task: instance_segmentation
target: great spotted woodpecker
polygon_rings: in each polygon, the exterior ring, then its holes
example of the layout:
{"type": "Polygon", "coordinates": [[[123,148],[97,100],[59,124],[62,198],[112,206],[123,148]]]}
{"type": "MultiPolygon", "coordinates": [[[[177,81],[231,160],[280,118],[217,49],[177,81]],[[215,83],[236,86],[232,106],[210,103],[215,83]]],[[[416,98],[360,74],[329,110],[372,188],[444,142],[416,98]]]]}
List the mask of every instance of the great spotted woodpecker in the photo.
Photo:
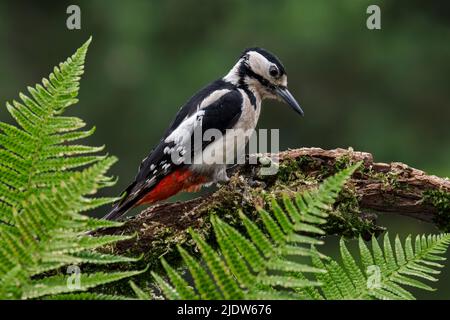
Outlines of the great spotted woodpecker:
{"type": "MultiPolygon", "coordinates": [[[[251,48],[244,51],[236,63],[226,76],[213,82],[202,89],[189,99],[181,108],[158,144],[141,163],[137,174],[133,182],[124,191],[120,200],[114,204],[112,210],[103,218],[108,219],[117,219],[121,217],[130,209],[138,205],[154,203],[165,199],[182,191],[193,191],[204,185],[229,180],[226,173],[227,163],[212,163],[205,160],[200,162],[195,160],[196,155],[210,154],[211,149],[217,149],[217,144],[224,145],[229,129],[239,129],[246,132],[255,130],[260,113],[262,99],[276,99],[286,102],[299,114],[303,115],[302,109],[287,88],[287,75],[284,67],[278,58],[262,48],[251,48]],[[202,139],[200,144],[195,148],[192,142],[197,131],[202,134],[211,129],[220,131],[223,135],[223,139],[202,139]],[[186,158],[189,153],[190,161],[186,158]]],[[[235,152],[234,148],[230,151],[224,148],[223,153],[235,152]]]]}

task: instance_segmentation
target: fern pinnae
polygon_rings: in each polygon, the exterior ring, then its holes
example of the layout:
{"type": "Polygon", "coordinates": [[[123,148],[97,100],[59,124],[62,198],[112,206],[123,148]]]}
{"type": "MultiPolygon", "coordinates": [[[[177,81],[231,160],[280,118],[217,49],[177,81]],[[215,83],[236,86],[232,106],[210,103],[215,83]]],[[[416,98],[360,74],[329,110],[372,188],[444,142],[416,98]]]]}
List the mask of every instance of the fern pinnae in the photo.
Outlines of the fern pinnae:
{"type": "Polygon", "coordinates": [[[74,222],[73,230],[77,231],[81,231],[87,229],[94,231],[100,229],[117,227],[122,225],[122,223],[117,221],[108,220],[100,219],[89,218],[86,216],[77,215],[73,220],[74,221],[67,222],[67,224],[71,224],[74,222]],[[84,225],[80,225],[81,222],[84,225]]]}
{"type": "Polygon", "coordinates": [[[214,282],[209,275],[199,263],[186,251],[182,248],[178,246],[178,250],[181,256],[194,280],[195,286],[199,294],[202,299],[207,299],[214,300],[223,298],[219,292],[214,282]]]}
{"type": "Polygon", "coordinates": [[[294,223],[298,223],[301,219],[301,216],[297,208],[295,208],[295,206],[291,199],[285,194],[283,194],[282,197],[282,199],[284,207],[289,215],[291,219],[294,223]]]}
{"type": "MultiPolygon", "coordinates": [[[[280,255],[289,256],[298,256],[309,257],[313,255],[313,254],[310,248],[305,248],[298,245],[286,245],[279,249],[279,253],[280,255]]],[[[294,242],[296,241],[291,241],[294,242]]]]}
{"type": "Polygon", "coordinates": [[[291,289],[306,287],[316,286],[320,286],[322,284],[317,281],[306,280],[294,278],[289,276],[267,275],[261,275],[258,279],[261,283],[272,286],[272,287],[276,286],[280,286],[286,288],[293,288],[291,289]]]}
{"type": "Polygon", "coordinates": [[[290,292],[270,291],[256,290],[258,291],[248,293],[248,300],[298,300],[300,294],[296,293],[290,292]]]}
{"type": "Polygon", "coordinates": [[[162,258],[161,261],[162,265],[175,289],[178,292],[181,299],[191,300],[195,300],[199,299],[198,295],[195,292],[183,278],[168,264],[164,258],[162,258]]]}
{"type": "MultiPolygon", "coordinates": [[[[215,223],[223,234],[226,239],[232,242],[235,247],[241,255],[249,265],[254,272],[260,272],[264,267],[264,261],[263,252],[258,250],[253,241],[250,241],[242,235],[235,229],[216,217],[215,219],[215,223]]],[[[256,229],[258,227],[254,226],[256,229]]]]}
{"type": "Polygon", "coordinates": [[[385,260],[383,251],[380,246],[374,235],[373,234],[371,240],[373,256],[375,264],[385,273],[386,273],[390,270],[387,267],[385,260]]]}
{"type": "Polygon", "coordinates": [[[137,298],[141,300],[151,300],[151,296],[145,292],[140,288],[132,281],[130,280],[129,282],[130,286],[136,295],[137,298]]]}
{"type": "Polygon", "coordinates": [[[63,301],[72,300],[106,300],[110,301],[121,300],[130,300],[130,298],[128,297],[116,295],[98,293],[90,292],[82,292],[80,293],[72,293],[52,295],[44,297],[43,300],[65,300],[63,301]]]}
{"type": "MultiPolygon", "coordinates": [[[[304,247],[299,247],[298,244],[322,243],[310,236],[298,234],[298,231],[320,234],[325,233],[316,225],[324,223],[323,216],[319,211],[329,207],[337,196],[340,189],[356,167],[355,166],[325,181],[326,186],[314,193],[318,199],[314,199],[306,192],[306,196],[301,198],[299,208],[305,211],[299,211],[291,201],[285,198],[283,200],[287,212],[286,213],[276,201],[272,202],[272,214],[262,209],[257,209],[268,235],[267,237],[257,225],[240,212],[239,214],[250,238],[250,240],[242,236],[234,229],[215,217],[210,218],[224,258],[222,260],[195,232],[191,232],[193,238],[199,247],[202,257],[225,298],[242,296],[241,288],[249,294],[253,292],[269,292],[274,291],[273,287],[282,287],[286,289],[319,286],[320,282],[302,278],[293,278],[286,275],[294,272],[301,273],[306,272],[315,274],[324,272],[324,269],[295,262],[287,258],[293,255],[312,255],[312,250],[304,247]],[[333,197],[328,197],[319,193],[330,192],[331,189],[333,197]],[[240,262],[237,252],[245,259],[247,263],[240,262]],[[252,267],[252,272],[248,269],[246,263],[252,267]],[[250,281],[251,277],[255,277],[256,281],[250,281]],[[256,289],[255,284],[263,289],[256,289]],[[246,252],[249,247],[251,254],[246,252]],[[234,272],[235,278],[229,273],[234,272]]],[[[210,280],[208,274],[203,274],[196,262],[184,252],[180,251],[194,278],[195,287],[199,292],[204,289],[200,286],[199,275],[205,278],[205,282],[210,280]]],[[[214,283],[205,283],[212,290],[214,283]]],[[[287,290],[286,294],[293,293],[287,290]]]]}
{"type": "Polygon", "coordinates": [[[366,270],[371,266],[375,264],[373,257],[365,242],[362,238],[363,237],[359,236],[358,239],[359,252],[360,254],[362,265],[363,263],[364,270],[366,270]]]}
{"type": "MultiPolygon", "coordinates": [[[[341,294],[337,284],[335,282],[330,274],[328,272],[324,273],[316,274],[315,277],[321,284],[320,288],[325,298],[331,300],[340,298],[341,294]]],[[[313,266],[320,269],[327,270],[327,266],[320,258],[317,254],[313,255],[311,260],[313,266]]]]}
{"type": "Polygon", "coordinates": [[[68,252],[74,253],[79,251],[93,249],[105,246],[106,245],[114,243],[121,241],[128,240],[134,237],[133,235],[106,235],[108,236],[95,237],[89,236],[85,236],[80,238],[79,242],[74,245],[64,245],[60,247],[60,250],[64,250],[68,252]]]}
{"type": "MultiPolygon", "coordinates": [[[[296,287],[295,291],[299,296],[300,299],[305,300],[324,300],[324,298],[320,293],[318,289],[318,287],[311,287],[305,286],[307,287],[297,288],[296,287]]],[[[300,279],[307,280],[307,278],[301,273],[297,273],[296,272],[295,277],[300,279]]],[[[323,286],[322,282],[320,285],[323,286]]]]}
{"type": "MultiPolygon", "coordinates": [[[[63,71],[69,67],[72,71],[64,75],[68,78],[63,86],[51,86],[47,81],[47,84],[52,93],[47,92],[45,88],[38,84],[35,89],[29,88],[32,99],[21,93],[20,97],[23,103],[17,102],[14,99],[12,103],[7,103],[7,109],[23,130],[17,128],[10,125],[2,125],[2,131],[8,135],[1,135],[0,141],[5,151],[19,156],[20,160],[16,159],[17,168],[20,168],[20,164],[26,164],[25,169],[19,176],[26,177],[27,182],[25,188],[21,194],[28,195],[31,191],[34,185],[33,179],[38,176],[43,162],[52,153],[42,152],[46,149],[47,137],[52,133],[49,124],[53,116],[52,113],[56,108],[59,103],[68,106],[72,98],[64,98],[62,92],[66,92],[70,88],[78,88],[77,80],[77,76],[81,74],[82,66],[89,41],[67,62],[60,65],[63,71]],[[20,145],[13,143],[13,139],[20,139],[21,143],[20,145]],[[70,66],[70,62],[76,65],[70,66]]],[[[70,96],[77,94],[77,90],[70,89],[70,96]]],[[[0,163],[5,163],[5,157],[1,157],[0,163]]],[[[59,73],[59,68],[54,71],[59,73]]],[[[13,205],[17,205],[16,201],[13,205]]]]}
{"type": "Polygon", "coordinates": [[[398,235],[396,235],[394,242],[395,252],[396,258],[399,265],[402,265],[406,263],[406,257],[404,249],[400,239],[398,235]]]}
{"type": "Polygon", "coordinates": [[[322,229],[311,224],[305,223],[301,223],[294,226],[294,230],[298,232],[305,232],[311,234],[321,235],[325,235],[325,233],[322,229]]]}
{"type": "Polygon", "coordinates": [[[165,297],[172,300],[179,300],[182,298],[178,292],[169,284],[161,277],[159,275],[152,271],[151,274],[152,276],[155,280],[165,297]]]}
{"type": "Polygon", "coordinates": [[[319,239],[308,236],[307,236],[295,233],[292,233],[286,236],[287,241],[299,244],[321,245],[325,242],[319,239]]]}
{"type": "MultiPolygon", "coordinates": [[[[355,293],[357,289],[352,278],[347,273],[345,269],[344,271],[345,266],[341,266],[337,261],[331,260],[331,262],[327,263],[327,271],[338,285],[338,287],[343,297],[352,297],[355,293]]],[[[359,299],[363,298],[363,296],[360,296],[359,299]]]]}
{"type": "Polygon", "coordinates": [[[282,230],[285,234],[287,234],[291,232],[293,228],[293,226],[291,222],[276,200],[272,198],[271,205],[272,212],[282,230]]]}
{"type": "Polygon", "coordinates": [[[242,293],[237,284],[229,275],[229,271],[225,264],[211,247],[196,233],[191,229],[190,233],[193,239],[196,243],[201,253],[204,258],[205,262],[208,267],[218,286],[221,290],[223,294],[225,299],[238,299],[243,298],[242,293]]]}
{"type": "Polygon", "coordinates": [[[105,264],[122,263],[126,263],[139,261],[142,257],[142,255],[138,257],[129,257],[117,255],[101,253],[100,252],[83,250],[72,254],[71,257],[78,259],[73,263],[79,264],[84,263],[105,264]]]}
{"type": "MultiPolygon", "coordinates": [[[[436,279],[429,274],[436,274],[436,270],[422,262],[427,261],[424,257],[431,251],[438,249],[437,253],[441,254],[445,252],[446,247],[450,241],[450,236],[446,234],[427,238],[426,242],[422,245],[423,237],[420,237],[420,245],[416,246],[417,250],[412,249],[410,236],[406,237],[404,250],[397,236],[395,243],[397,261],[394,257],[394,252],[387,234],[384,239],[384,246],[383,250],[376,244],[372,243],[374,260],[372,260],[372,255],[361,239],[359,242],[361,255],[364,266],[367,270],[370,266],[380,268],[381,273],[378,286],[365,289],[361,287],[351,297],[364,298],[367,294],[380,299],[414,299],[414,296],[406,289],[403,286],[415,287],[420,289],[430,291],[434,289],[416,278],[419,278],[432,281],[436,279]]],[[[435,269],[440,266],[434,265],[435,269]]],[[[377,240],[373,238],[372,242],[377,240]]]]}
{"type": "MultiPolygon", "coordinates": [[[[338,196],[341,189],[358,165],[354,165],[333,176],[326,179],[318,189],[305,192],[295,198],[295,204],[284,196],[283,200],[284,210],[279,203],[273,202],[271,214],[263,209],[258,210],[266,233],[240,211],[239,215],[247,232],[246,236],[213,215],[211,219],[221,255],[217,254],[197,233],[191,232],[193,238],[199,247],[202,258],[207,267],[207,271],[180,247],[180,252],[194,280],[194,289],[202,299],[250,297],[255,298],[303,297],[315,299],[414,299],[413,295],[404,286],[411,286],[428,290],[432,288],[417,279],[434,280],[440,266],[438,261],[450,242],[450,235],[418,237],[413,249],[410,236],[406,239],[404,247],[397,236],[393,247],[387,233],[384,237],[382,249],[376,238],[372,239],[371,251],[360,237],[359,248],[363,270],[349,252],[343,239],[340,240],[341,264],[319,253],[312,245],[321,244],[321,241],[306,233],[324,234],[320,226],[338,196]],[[294,256],[304,256],[311,257],[312,265],[297,262],[289,259],[294,256]],[[305,278],[304,273],[310,273],[312,279],[305,278]],[[370,277],[376,281],[371,283],[370,277]],[[374,276],[369,273],[375,271],[374,276]]],[[[177,286],[172,288],[177,291],[177,286]]]]}
{"type": "Polygon", "coordinates": [[[29,299],[47,295],[52,295],[74,291],[85,291],[96,286],[116,281],[136,275],[141,273],[146,270],[134,271],[112,272],[107,273],[101,272],[86,274],[80,273],[80,286],[72,286],[74,287],[67,286],[67,275],[59,275],[47,277],[40,279],[31,281],[29,285],[25,286],[22,298],[25,299],[29,299]]]}
{"type": "Polygon", "coordinates": [[[395,270],[398,266],[391,243],[389,238],[389,234],[387,231],[384,236],[383,243],[384,249],[384,253],[386,264],[387,267],[389,271],[395,270]]]}
{"type": "MultiPolygon", "coordinates": [[[[67,287],[65,277],[46,277],[42,273],[60,268],[68,264],[77,263],[103,264],[134,261],[137,259],[110,255],[105,255],[91,251],[107,243],[111,243],[126,238],[120,237],[94,237],[85,235],[95,229],[119,224],[95,221],[80,214],[88,210],[110,202],[113,198],[97,198],[93,196],[99,188],[112,185],[115,181],[105,175],[116,159],[107,155],[98,155],[104,147],[90,147],[78,143],[64,144],[90,136],[95,130],[75,131],[85,126],[85,122],[78,118],[62,116],[66,108],[77,102],[79,84],[89,40],[70,58],[56,67],[49,77],[33,88],[28,86],[28,95],[19,93],[20,102],[15,100],[5,105],[18,126],[0,123],[0,278],[6,276],[11,268],[11,263],[18,268],[16,286],[4,282],[0,282],[0,292],[7,292],[8,297],[19,298],[35,298],[53,294],[60,294],[74,290],[67,287]]],[[[142,271],[131,271],[119,273],[88,273],[81,275],[85,281],[80,290],[86,290],[94,286],[137,274],[142,271]]]]}
{"type": "Polygon", "coordinates": [[[281,244],[285,243],[285,235],[279,226],[275,221],[270,215],[268,212],[263,209],[259,209],[258,211],[260,215],[266,229],[268,233],[271,237],[276,243],[281,244]]]}
{"type": "Polygon", "coordinates": [[[241,212],[238,213],[252,241],[258,248],[262,252],[264,256],[268,257],[272,254],[274,250],[272,245],[270,241],[266,236],[257,226],[254,222],[253,222],[241,212]]]}
{"type": "MultiPolygon", "coordinates": [[[[401,287],[398,283],[405,285],[409,282],[403,282],[396,280],[398,281],[392,282],[387,282],[383,283],[381,287],[385,290],[384,292],[388,291],[396,295],[396,298],[393,300],[413,300],[415,299],[413,295],[405,289],[401,287]]],[[[424,289],[424,287],[421,288],[424,289]]]]}
{"type": "Polygon", "coordinates": [[[345,244],[345,240],[341,238],[340,241],[340,251],[343,263],[351,279],[357,290],[364,290],[367,285],[367,281],[363,273],[353,257],[348,250],[345,244]]]}
{"type": "MultiPolygon", "coordinates": [[[[215,216],[211,216],[211,220],[221,251],[228,267],[233,274],[244,287],[250,287],[255,280],[246,262],[245,256],[242,256],[242,252],[247,253],[248,247],[242,242],[249,242],[244,239],[238,237],[234,234],[228,234],[224,231],[220,222],[215,216]],[[241,248],[245,245],[245,249],[241,248]]],[[[251,257],[251,259],[259,255],[253,247],[254,251],[246,255],[251,257]]]]}
{"type": "Polygon", "coordinates": [[[299,263],[283,259],[273,259],[267,263],[267,268],[271,270],[289,272],[312,273],[322,273],[326,272],[325,270],[307,265],[308,264],[299,263]]]}

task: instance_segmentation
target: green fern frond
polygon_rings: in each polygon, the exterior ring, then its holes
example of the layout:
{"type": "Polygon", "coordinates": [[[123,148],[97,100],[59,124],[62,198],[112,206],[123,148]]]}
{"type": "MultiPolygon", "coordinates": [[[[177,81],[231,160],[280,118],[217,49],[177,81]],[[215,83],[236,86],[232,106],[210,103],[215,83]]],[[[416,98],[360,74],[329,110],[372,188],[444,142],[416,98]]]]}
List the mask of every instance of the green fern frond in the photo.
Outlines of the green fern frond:
{"type": "Polygon", "coordinates": [[[43,79],[41,84],[27,88],[30,96],[20,93],[20,100],[7,103],[7,109],[17,123],[18,127],[4,123],[0,123],[0,171],[2,172],[0,180],[0,200],[2,207],[0,214],[0,220],[11,224],[14,223],[13,212],[22,212],[22,203],[32,195],[43,193],[50,193],[52,187],[62,181],[58,175],[64,175],[64,181],[69,179],[76,174],[69,170],[99,161],[103,156],[91,155],[101,151],[104,147],[93,147],[81,145],[66,145],[65,143],[92,135],[93,130],[83,131],[74,131],[86,126],[83,121],[75,117],[65,117],[61,116],[64,110],[77,102],[80,76],[84,73],[84,63],[87,50],[91,40],[90,38],[77,52],[53,70],[47,79],[43,79]]]}
{"type": "Polygon", "coordinates": [[[82,273],[83,264],[102,264],[130,262],[138,259],[98,253],[94,250],[111,243],[131,238],[128,236],[92,236],[91,232],[97,229],[121,225],[118,223],[91,218],[80,214],[116,200],[112,198],[95,198],[94,194],[100,189],[114,184],[115,180],[106,174],[117,158],[98,154],[105,147],[90,147],[75,142],[92,134],[95,130],[79,131],[86,125],[81,119],[62,115],[67,108],[77,102],[80,77],[83,73],[86,53],[91,40],[89,39],[75,54],[59,65],[42,83],[28,89],[29,96],[19,93],[20,101],[7,102],[7,109],[18,125],[0,124],[0,298],[17,299],[33,298],[70,293],[66,298],[75,297],[73,291],[84,291],[90,288],[137,274],[142,271],[134,271],[111,273],[82,273]],[[47,276],[69,265],[80,265],[80,286],[74,288],[67,285],[68,275],[47,276]]]}
{"type": "Polygon", "coordinates": [[[406,239],[404,247],[397,236],[393,246],[387,234],[383,239],[383,249],[373,237],[371,251],[360,237],[359,242],[361,261],[357,262],[349,252],[342,238],[340,244],[342,264],[316,251],[315,246],[322,244],[321,240],[314,238],[323,234],[320,225],[326,222],[327,213],[338,196],[342,187],[359,165],[355,165],[325,180],[318,189],[305,192],[297,196],[294,202],[284,196],[282,202],[272,201],[272,212],[259,210],[264,230],[243,214],[239,213],[246,231],[246,236],[217,217],[212,216],[211,221],[219,249],[217,253],[196,232],[190,231],[201,255],[201,262],[197,261],[183,249],[179,248],[183,260],[193,279],[192,288],[163,258],[162,263],[168,275],[167,281],[153,272],[154,279],[167,299],[312,299],[316,300],[331,299],[414,299],[413,295],[403,287],[408,286],[428,290],[432,290],[423,280],[436,281],[435,277],[439,272],[441,257],[450,243],[450,234],[432,236],[417,236],[413,245],[410,236],[406,239]],[[311,257],[311,263],[300,263],[296,256],[311,257]]]}
{"type": "Polygon", "coordinates": [[[260,208],[259,213],[265,229],[264,231],[244,215],[240,213],[248,238],[220,219],[212,215],[211,220],[220,250],[216,252],[194,231],[190,232],[200,251],[204,265],[198,262],[183,249],[179,248],[182,257],[193,279],[194,287],[192,288],[163,260],[163,265],[169,277],[168,283],[160,275],[152,274],[166,297],[170,299],[223,299],[266,298],[298,298],[299,294],[293,289],[308,288],[320,285],[318,281],[289,276],[293,273],[301,273],[322,274],[326,269],[299,263],[291,257],[296,256],[316,256],[315,251],[309,246],[322,243],[312,236],[325,234],[319,226],[326,222],[327,212],[337,197],[342,187],[359,165],[359,163],[325,180],[317,190],[305,192],[297,197],[295,203],[286,197],[283,198],[284,210],[281,204],[273,200],[272,205],[272,214],[260,208]]]}
{"type": "Polygon", "coordinates": [[[87,292],[84,292],[80,293],[70,293],[66,294],[52,295],[44,297],[44,300],[131,300],[129,299],[131,298],[117,295],[112,295],[96,293],[87,292]]]}
{"type": "Polygon", "coordinates": [[[136,295],[138,299],[143,300],[151,300],[151,296],[146,293],[140,288],[132,281],[129,282],[132,289],[136,295]]]}
{"type": "Polygon", "coordinates": [[[328,273],[316,276],[323,284],[320,290],[324,297],[330,299],[414,299],[414,297],[406,287],[412,287],[430,291],[434,289],[422,281],[438,281],[434,276],[440,273],[438,269],[444,266],[435,262],[445,260],[442,256],[450,244],[450,234],[431,235],[427,237],[423,236],[417,236],[415,242],[416,244],[414,250],[411,243],[411,236],[407,237],[404,246],[396,235],[393,248],[387,232],[383,240],[383,249],[375,238],[372,239],[372,252],[368,249],[364,241],[360,237],[359,244],[361,259],[361,264],[357,263],[346,247],[345,242],[341,239],[340,246],[342,266],[335,261],[324,262],[318,257],[313,258],[313,266],[326,269],[328,273]]]}
{"type": "Polygon", "coordinates": [[[25,299],[35,298],[48,295],[52,295],[76,291],[85,291],[91,288],[123,279],[128,278],[141,273],[143,271],[128,271],[124,272],[108,272],[110,273],[99,272],[86,274],[80,273],[79,282],[79,287],[75,282],[72,286],[68,285],[68,277],[65,275],[59,275],[31,281],[29,285],[25,286],[23,290],[22,298],[25,299]]]}

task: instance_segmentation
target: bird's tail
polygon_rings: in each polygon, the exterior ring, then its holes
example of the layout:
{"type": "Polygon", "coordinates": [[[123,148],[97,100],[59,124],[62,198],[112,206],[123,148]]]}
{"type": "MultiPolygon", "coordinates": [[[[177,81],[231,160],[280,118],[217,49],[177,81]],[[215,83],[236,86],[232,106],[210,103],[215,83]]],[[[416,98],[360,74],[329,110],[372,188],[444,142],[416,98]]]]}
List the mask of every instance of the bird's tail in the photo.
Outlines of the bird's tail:
{"type": "Polygon", "coordinates": [[[112,210],[103,218],[109,220],[116,220],[123,216],[128,211],[135,206],[143,204],[151,204],[168,198],[183,190],[188,191],[195,191],[209,180],[205,177],[200,175],[195,175],[189,170],[182,169],[171,172],[158,181],[157,183],[150,186],[145,184],[133,182],[122,194],[121,200],[114,204],[112,210]]]}
{"type": "Polygon", "coordinates": [[[120,206],[116,205],[109,211],[109,213],[104,216],[103,219],[110,220],[115,220],[119,218],[124,214],[127,213],[122,210],[121,210],[120,206]]]}
{"type": "Polygon", "coordinates": [[[120,218],[128,212],[134,205],[136,201],[133,201],[136,199],[132,198],[130,199],[128,195],[130,194],[132,189],[135,187],[135,183],[133,183],[123,192],[121,197],[113,206],[109,213],[104,216],[103,219],[110,220],[116,220],[120,218]]]}

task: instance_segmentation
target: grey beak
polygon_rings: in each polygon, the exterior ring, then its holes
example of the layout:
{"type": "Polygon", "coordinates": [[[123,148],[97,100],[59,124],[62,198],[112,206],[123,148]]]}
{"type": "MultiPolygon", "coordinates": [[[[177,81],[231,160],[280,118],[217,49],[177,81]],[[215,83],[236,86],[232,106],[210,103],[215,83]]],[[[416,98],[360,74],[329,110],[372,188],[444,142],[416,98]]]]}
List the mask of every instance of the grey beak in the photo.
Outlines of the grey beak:
{"type": "Polygon", "coordinates": [[[302,116],[304,116],[304,112],[296,100],[289,91],[286,87],[285,87],[280,86],[275,88],[275,90],[276,94],[284,100],[288,105],[292,107],[292,109],[298,113],[302,116]]]}

